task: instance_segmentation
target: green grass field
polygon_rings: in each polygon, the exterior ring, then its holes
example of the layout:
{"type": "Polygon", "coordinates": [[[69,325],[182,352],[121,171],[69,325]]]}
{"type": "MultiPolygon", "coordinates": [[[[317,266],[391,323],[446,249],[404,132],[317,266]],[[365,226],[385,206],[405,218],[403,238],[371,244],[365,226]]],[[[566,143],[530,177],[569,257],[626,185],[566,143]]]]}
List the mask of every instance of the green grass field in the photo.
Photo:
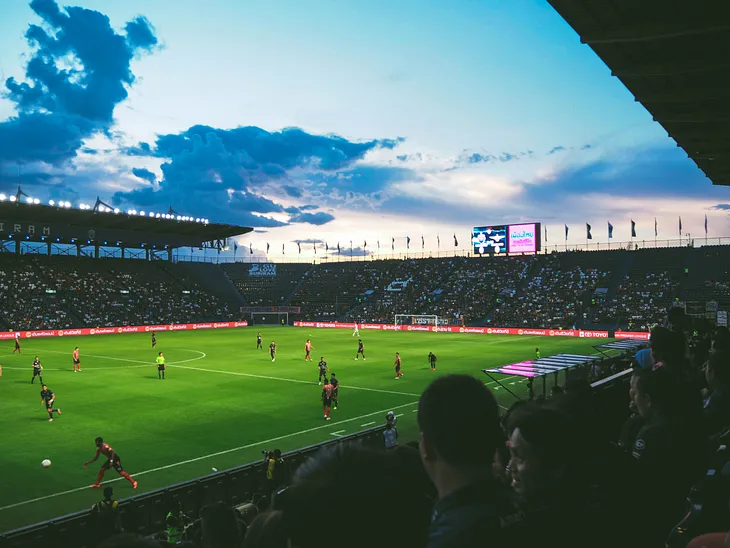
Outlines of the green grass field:
{"type": "MultiPolygon", "coordinates": [[[[85,469],[81,465],[95,455],[94,437],[101,436],[120,454],[125,469],[138,480],[140,493],[228,468],[260,459],[260,450],[277,448],[287,451],[381,424],[388,409],[400,414],[399,425],[402,440],[415,438],[415,411],[419,394],[436,375],[465,372],[489,380],[479,370],[534,357],[534,347],[539,346],[543,356],[563,352],[594,353],[592,345],[602,341],[580,339],[393,332],[362,332],[368,361],[355,361],[356,343],[350,330],[262,327],[265,347],[273,339],[279,348],[276,363],[271,362],[266,351],[254,351],[256,328],[207,331],[159,333],[157,350],[151,349],[149,335],[116,335],[23,341],[22,356],[12,355],[13,341],[4,342],[0,359],[4,374],[0,379],[0,475],[0,531],[5,531],[89,507],[102,497],[100,491],[88,488],[95,480],[101,460],[85,469]],[[316,362],[323,355],[341,382],[339,408],[326,423],[321,411],[316,362]],[[31,386],[31,364],[36,353],[44,365],[44,380],[57,395],[55,406],[64,413],[51,423],[40,401],[40,381],[31,386]],[[167,380],[158,380],[154,359],[158,350],[164,352],[168,362],[167,380]],[[73,346],[80,346],[83,372],[74,374],[70,368],[73,346]],[[395,381],[392,364],[396,350],[402,355],[404,378],[395,381]],[[308,336],[312,338],[314,363],[303,362],[303,346],[308,336]],[[438,372],[432,372],[426,362],[429,350],[438,356],[438,372]],[[43,470],[40,463],[47,457],[54,464],[43,470]]],[[[117,499],[132,495],[132,487],[112,470],[106,473],[105,482],[112,481],[117,499]]],[[[527,392],[520,378],[507,378],[507,387],[519,393],[527,392]]],[[[515,398],[502,389],[496,391],[502,406],[509,406],[515,398]]]]}

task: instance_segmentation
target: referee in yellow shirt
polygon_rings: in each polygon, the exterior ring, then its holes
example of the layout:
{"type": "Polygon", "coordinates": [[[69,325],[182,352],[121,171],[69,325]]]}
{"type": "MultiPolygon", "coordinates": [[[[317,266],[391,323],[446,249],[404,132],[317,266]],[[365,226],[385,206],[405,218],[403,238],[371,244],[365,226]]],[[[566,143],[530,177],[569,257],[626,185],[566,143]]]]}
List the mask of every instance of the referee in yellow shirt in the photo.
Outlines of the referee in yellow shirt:
{"type": "Polygon", "coordinates": [[[158,378],[164,381],[165,377],[165,371],[166,367],[163,352],[159,352],[158,356],[156,360],[158,372],[158,378]]]}

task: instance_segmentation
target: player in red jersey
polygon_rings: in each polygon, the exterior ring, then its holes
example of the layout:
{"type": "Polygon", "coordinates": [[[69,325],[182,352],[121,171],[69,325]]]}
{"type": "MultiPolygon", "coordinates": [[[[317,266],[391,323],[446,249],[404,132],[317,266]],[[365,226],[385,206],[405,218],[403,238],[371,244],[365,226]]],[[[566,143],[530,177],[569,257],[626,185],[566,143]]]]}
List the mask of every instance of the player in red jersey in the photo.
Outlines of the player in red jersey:
{"type": "Polygon", "coordinates": [[[324,416],[325,420],[330,420],[330,416],[332,403],[332,395],[334,388],[327,379],[322,391],[322,397],[324,416]]]}
{"type": "Polygon", "coordinates": [[[75,347],[75,348],[72,354],[73,364],[73,371],[76,372],[81,372],[80,365],[79,347],[75,347]]]}
{"type": "Polygon", "coordinates": [[[96,437],[95,442],[97,449],[96,454],[94,458],[84,464],[85,469],[91,463],[95,462],[102,454],[108,459],[101,467],[98,474],[96,483],[90,486],[93,488],[99,488],[105,473],[108,469],[113,467],[119,474],[132,484],[133,489],[137,488],[138,483],[126,472],[123,469],[119,455],[114,451],[112,447],[105,443],[101,437],[96,437]]]}
{"type": "Polygon", "coordinates": [[[312,361],[311,352],[314,348],[311,342],[312,341],[308,339],[305,344],[305,356],[304,360],[307,361],[312,361]]]}
{"type": "Polygon", "coordinates": [[[394,364],[395,371],[396,375],[395,379],[397,380],[403,376],[402,372],[401,371],[401,358],[398,352],[396,352],[396,358],[394,364]]]}

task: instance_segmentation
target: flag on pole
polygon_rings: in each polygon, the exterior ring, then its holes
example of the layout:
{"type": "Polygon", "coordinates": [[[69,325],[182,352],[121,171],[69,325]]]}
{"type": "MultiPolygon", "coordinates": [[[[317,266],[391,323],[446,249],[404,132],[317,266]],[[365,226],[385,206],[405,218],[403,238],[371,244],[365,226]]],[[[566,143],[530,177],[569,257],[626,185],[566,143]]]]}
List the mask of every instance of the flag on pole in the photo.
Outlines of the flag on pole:
{"type": "Polygon", "coordinates": [[[380,243],[379,238],[376,243],[378,251],[380,248],[380,243]]]}
{"type": "Polygon", "coordinates": [[[364,246],[362,247],[366,248],[367,246],[367,242],[365,239],[364,244],[364,246]]]}
{"type": "Polygon", "coordinates": [[[298,241],[297,246],[298,244],[298,253],[301,254],[301,245],[298,241]]]}
{"type": "Polygon", "coordinates": [[[422,237],[422,249],[425,249],[425,242],[423,234],[422,237]]]}
{"type": "Polygon", "coordinates": [[[546,224],[544,228],[545,241],[547,244],[548,240],[548,229],[546,224]]]}
{"type": "Polygon", "coordinates": [[[655,239],[658,235],[658,227],[657,220],[655,217],[655,239]]]}
{"type": "Polygon", "coordinates": [[[588,240],[592,240],[591,227],[591,225],[587,223],[586,224],[586,239],[588,240]]]}
{"type": "Polygon", "coordinates": [[[407,237],[407,249],[410,249],[410,241],[411,241],[410,237],[407,237]]]}
{"type": "Polygon", "coordinates": [[[631,221],[631,237],[634,238],[636,237],[636,224],[632,219],[631,221]]]}
{"type": "Polygon", "coordinates": [[[234,256],[236,252],[238,247],[236,242],[234,240],[234,256]]]}
{"type": "Polygon", "coordinates": [[[314,253],[316,256],[317,252],[316,243],[314,243],[313,246],[314,253]]]}
{"type": "Polygon", "coordinates": [[[268,254],[269,253],[270,245],[267,241],[266,248],[266,254],[268,254]]]}
{"type": "Polygon", "coordinates": [[[679,218],[679,224],[678,226],[679,230],[679,234],[681,238],[682,230],[682,224],[681,215],[679,218]]]}
{"type": "Polygon", "coordinates": [[[456,236],[454,233],[454,247],[458,247],[458,241],[456,236]]]}
{"type": "Polygon", "coordinates": [[[325,246],[325,250],[327,254],[328,252],[328,244],[326,241],[325,246]]]}
{"type": "Polygon", "coordinates": [[[611,239],[613,238],[613,226],[609,221],[608,223],[608,238],[611,239]]]}
{"type": "Polygon", "coordinates": [[[337,252],[340,253],[340,245],[338,241],[337,246],[337,252]]]}
{"type": "Polygon", "coordinates": [[[250,254],[253,255],[253,252],[252,243],[250,243],[250,254]]]}
{"type": "Polygon", "coordinates": [[[440,235],[437,235],[437,248],[440,249],[440,235]]]}
{"type": "Polygon", "coordinates": [[[565,226],[565,241],[567,242],[569,232],[569,228],[567,224],[565,226]]]}
{"type": "Polygon", "coordinates": [[[282,255],[286,254],[285,253],[285,244],[282,244],[282,255]]]}
{"type": "Polygon", "coordinates": [[[708,230],[708,218],[706,214],[705,216],[705,220],[704,225],[705,233],[707,236],[708,230]]]}
{"type": "Polygon", "coordinates": [[[394,243],[395,239],[393,237],[392,239],[392,249],[394,252],[394,243]]]}

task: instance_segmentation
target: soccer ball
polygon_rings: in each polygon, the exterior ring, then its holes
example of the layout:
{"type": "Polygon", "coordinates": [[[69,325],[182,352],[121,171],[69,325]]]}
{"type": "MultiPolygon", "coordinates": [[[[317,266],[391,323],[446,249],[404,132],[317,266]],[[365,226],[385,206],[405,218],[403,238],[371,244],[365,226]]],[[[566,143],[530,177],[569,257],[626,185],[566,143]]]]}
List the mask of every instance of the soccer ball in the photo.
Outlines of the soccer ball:
{"type": "Polygon", "coordinates": [[[51,461],[48,459],[44,459],[41,464],[43,468],[49,468],[51,465],[51,461]]]}

